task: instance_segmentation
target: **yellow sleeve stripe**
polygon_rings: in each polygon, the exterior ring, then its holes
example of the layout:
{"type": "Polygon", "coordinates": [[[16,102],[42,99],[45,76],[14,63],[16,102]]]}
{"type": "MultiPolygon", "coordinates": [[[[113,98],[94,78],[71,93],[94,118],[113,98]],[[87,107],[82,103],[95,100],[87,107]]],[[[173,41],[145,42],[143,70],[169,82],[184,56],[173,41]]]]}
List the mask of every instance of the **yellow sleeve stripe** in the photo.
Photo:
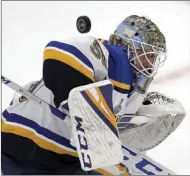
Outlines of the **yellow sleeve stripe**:
{"type": "MultiPolygon", "coordinates": [[[[39,146],[44,149],[52,151],[59,154],[67,154],[76,157],[78,157],[78,153],[77,152],[73,152],[65,150],[60,147],[45,140],[37,136],[36,136],[34,132],[21,127],[8,124],[5,123],[3,119],[1,120],[2,124],[2,129],[1,127],[2,132],[15,134],[20,136],[25,137],[33,141],[39,146]]],[[[95,171],[104,175],[115,175],[103,169],[96,169],[93,171],[95,171]]]]}
{"type": "Polygon", "coordinates": [[[121,83],[117,81],[110,79],[110,80],[114,86],[118,87],[119,88],[129,90],[131,86],[127,84],[123,83],[121,83]]]}
{"type": "Polygon", "coordinates": [[[96,100],[90,92],[90,91],[87,90],[85,91],[88,96],[96,106],[101,112],[104,116],[104,118],[105,116],[107,120],[112,124],[115,129],[117,129],[117,126],[116,119],[113,118],[108,115],[101,106],[100,103],[101,102],[96,101],[96,100]]]}
{"type": "Polygon", "coordinates": [[[44,61],[48,59],[54,59],[64,63],[77,70],[87,77],[93,81],[94,81],[94,75],[93,70],[89,68],[83,63],[78,60],[74,56],[70,55],[65,52],[58,51],[54,49],[45,49],[44,54],[44,61]]]}
{"type": "Polygon", "coordinates": [[[25,137],[33,141],[42,148],[55,152],[59,154],[67,154],[73,156],[78,157],[78,156],[77,152],[74,152],[68,151],[56,145],[41,138],[37,136],[36,136],[34,132],[29,130],[30,129],[26,129],[19,126],[9,125],[11,124],[6,124],[2,118],[2,132],[15,134],[20,136],[25,137]]]}

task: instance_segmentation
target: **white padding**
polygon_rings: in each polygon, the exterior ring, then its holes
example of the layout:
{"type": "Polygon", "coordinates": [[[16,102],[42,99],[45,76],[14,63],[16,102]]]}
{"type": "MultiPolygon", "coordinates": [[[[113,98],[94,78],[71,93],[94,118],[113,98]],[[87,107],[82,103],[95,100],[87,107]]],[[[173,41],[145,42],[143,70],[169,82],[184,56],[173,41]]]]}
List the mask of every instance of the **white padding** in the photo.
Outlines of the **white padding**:
{"type": "MultiPolygon", "coordinates": [[[[72,125],[73,141],[76,145],[77,150],[79,157],[82,169],[86,171],[92,170],[97,168],[106,167],[117,164],[123,161],[123,155],[122,150],[121,143],[118,136],[109,128],[102,118],[107,118],[102,116],[100,117],[97,113],[87,101],[84,97],[84,93],[87,89],[101,107],[107,114],[109,117],[109,114],[104,106],[103,102],[99,101],[99,95],[95,88],[97,87],[106,86],[112,83],[109,81],[103,81],[101,82],[95,83],[85,86],[83,86],[73,89],[69,95],[69,101],[68,101],[72,125]]],[[[115,118],[111,120],[116,124],[115,118]]],[[[116,130],[118,133],[117,129],[116,130]]]]}

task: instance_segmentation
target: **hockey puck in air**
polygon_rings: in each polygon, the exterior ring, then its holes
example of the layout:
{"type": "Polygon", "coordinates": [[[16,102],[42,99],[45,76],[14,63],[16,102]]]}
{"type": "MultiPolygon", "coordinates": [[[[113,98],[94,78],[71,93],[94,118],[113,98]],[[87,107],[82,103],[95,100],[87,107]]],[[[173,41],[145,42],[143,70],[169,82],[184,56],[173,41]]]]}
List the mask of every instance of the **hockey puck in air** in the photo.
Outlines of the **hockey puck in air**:
{"type": "Polygon", "coordinates": [[[81,33],[88,33],[90,31],[91,27],[91,22],[89,18],[90,17],[85,16],[81,16],[77,18],[76,24],[77,30],[81,33]]]}

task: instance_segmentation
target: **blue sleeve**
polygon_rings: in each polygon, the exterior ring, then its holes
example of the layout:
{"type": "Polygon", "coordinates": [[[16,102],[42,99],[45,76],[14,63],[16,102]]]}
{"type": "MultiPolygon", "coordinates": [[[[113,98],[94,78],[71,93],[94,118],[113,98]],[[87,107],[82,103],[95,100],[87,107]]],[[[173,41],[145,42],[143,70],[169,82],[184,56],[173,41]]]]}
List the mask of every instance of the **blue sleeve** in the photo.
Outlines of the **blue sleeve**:
{"type": "Polygon", "coordinates": [[[109,59],[108,66],[109,64],[108,72],[108,76],[110,80],[111,80],[115,90],[121,93],[127,94],[129,91],[133,82],[134,77],[133,70],[127,55],[126,55],[120,47],[116,46],[109,46],[109,59]]]}

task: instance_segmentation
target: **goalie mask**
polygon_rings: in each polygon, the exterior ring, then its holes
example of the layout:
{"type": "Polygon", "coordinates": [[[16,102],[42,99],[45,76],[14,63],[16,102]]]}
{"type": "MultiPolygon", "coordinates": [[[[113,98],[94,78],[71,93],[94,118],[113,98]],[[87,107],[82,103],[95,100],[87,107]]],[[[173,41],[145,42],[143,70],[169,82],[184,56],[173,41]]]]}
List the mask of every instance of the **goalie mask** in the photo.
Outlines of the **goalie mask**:
{"type": "Polygon", "coordinates": [[[119,25],[113,35],[112,33],[109,40],[109,44],[118,45],[122,46],[124,51],[125,51],[130,60],[130,62],[137,74],[142,74],[148,77],[152,77],[156,74],[159,67],[163,65],[163,64],[166,59],[166,44],[164,35],[163,35],[155,24],[150,20],[144,17],[141,17],[134,15],[128,17],[120,24],[119,25]]]}

